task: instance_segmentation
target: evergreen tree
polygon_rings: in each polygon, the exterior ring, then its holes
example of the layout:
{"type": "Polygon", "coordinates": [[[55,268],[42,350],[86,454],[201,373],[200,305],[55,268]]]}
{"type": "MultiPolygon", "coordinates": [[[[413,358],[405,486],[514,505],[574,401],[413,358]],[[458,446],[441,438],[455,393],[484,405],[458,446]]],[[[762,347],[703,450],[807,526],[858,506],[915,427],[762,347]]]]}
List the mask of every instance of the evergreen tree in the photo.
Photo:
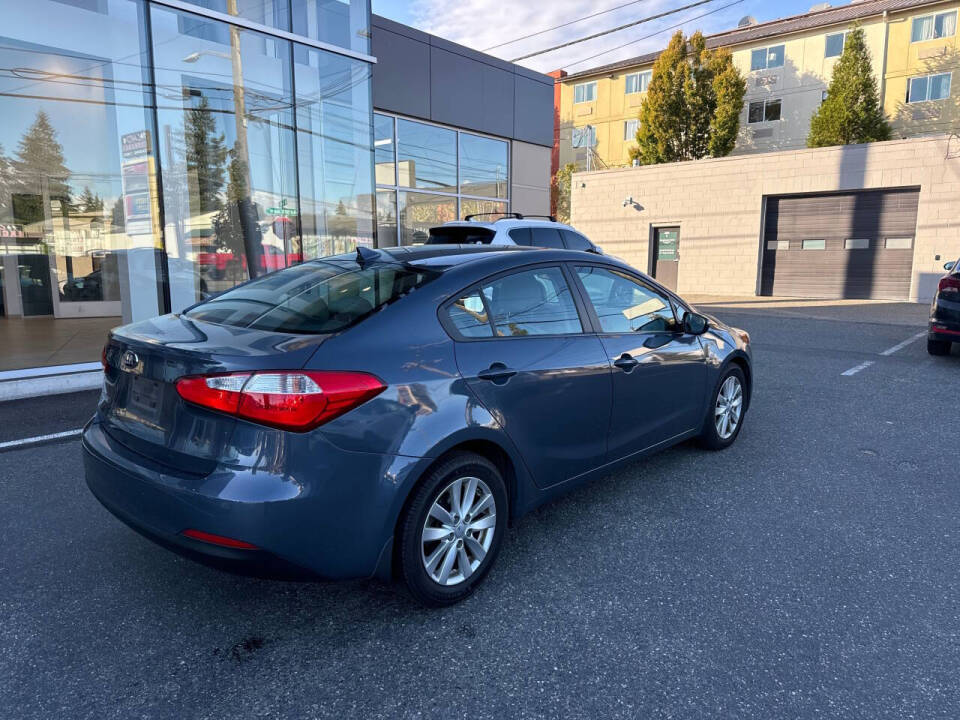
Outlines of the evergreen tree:
{"type": "Polygon", "coordinates": [[[6,156],[3,146],[0,144],[0,222],[7,220],[11,220],[10,214],[10,210],[12,202],[11,195],[15,187],[15,182],[13,164],[9,157],[6,156]]]}
{"type": "Polygon", "coordinates": [[[855,25],[846,38],[842,55],[834,66],[827,98],[812,118],[807,143],[809,147],[820,147],[890,140],[891,130],[881,107],[877,85],[863,30],[855,25]]]}
{"type": "Polygon", "coordinates": [[[102,212],[104,207],[103,199],[98,195],[92,192],[89,186],[85,186],[80,196],[73,205],[76,211],[87,213],[102,212]]]}
{"type": "Polygon", "coordinates": [[[645,165],[728,155],[735,146],[746,83],[733,63],[731,53],[725,49],[708,50],[703,36],[699,31],[687,40],[680,31],[673,36],[668,47],[655,62],[649,88],[641,109],[636,148],[631,148],[631,158],[645,165]]]}
{"type": "Polygon", "coordinates": [[[70,172],[66,166],[62,147],[46,113],[40,109],[37,114],[33,123],[20,139],[13,165],[18,191],[31,198],[31,202],[25,198],[19,213],[24,217],[18,217],[16,222],[29,223],[42,221],[45,216],[43,207],[42,188],[45,181],[50,200],[60,200],[63,207],[68,207],[70,200],[69,186],[67,182],[70,172]]]}
{"type": "Polygon", "coordinates": [[[551,184],[551,202],[552,214],[557,218],[559,222],[566,223],[570,222],[570,202],[572,174],[577,170],[576,163],[568,163],[554,174],[551,184]]]}
{"type": "Polygon", "coordinates": [[[198,198],[198,206],[190,208],[195,213],[217,212],[222,208],[222,199],[220,193],[223,192],[228,154],[223,133],[217,134],[215,120],[206,98],[201,98],[197,107],[189,109],[186,113],[184,124],[185,157],[188,181],[191,185],[191,196],[198,198]]]}

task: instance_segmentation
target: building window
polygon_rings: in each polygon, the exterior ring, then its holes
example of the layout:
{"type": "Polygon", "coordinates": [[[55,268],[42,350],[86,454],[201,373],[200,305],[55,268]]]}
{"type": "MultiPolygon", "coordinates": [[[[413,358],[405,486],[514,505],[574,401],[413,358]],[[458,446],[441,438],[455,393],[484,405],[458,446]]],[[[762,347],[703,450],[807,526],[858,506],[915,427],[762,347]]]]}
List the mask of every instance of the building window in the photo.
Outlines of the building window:
{"type": "Polygon", "coordinates": [[[898,237],[900,238],[891,237],[886,239],[885,244],[886,249],[895,249],[908,250],[912,248],[913,244],[913,237],[898,237]]]}
{"type": "Polygon", "coordinates": [[[751,55],[751,70],[753,71],[783,67],[785,60],[785,46],[783,45],[754,49],[751,55]]]}
{"type": "Polygon", "coordinates": [[[625,94],[630,94],[646,92],[652,79],[652,71],[644,71],[626,75],[625,82],[625,94]]]}
{"type": "Polygon", "coordinates": [[[377,237],[377,246],[410,245],[426,242],[431,227],[479,213],[506,213],[509,209],[510,145],[507,141],[379,113],[374,113],[377,237]]]}
{"type": "Polygon", "coordinates": [[[952,72],[940,74],[910,78],[908,82],[907,103],[913,103],[945,99],[950,96],[951,88],[952,72]]]}
{"type": "Polygon", "coordinates": [[[825,239],[803,239],[802,242],[802,250],[825,250],[825,239]]]}
{"type": "Polygon", "coordinates": [[[849,238],[844,240],[844,248],[847,250],[853,250],[870,249],[870,240],[862,238],[849,238]]]}
{"type": "Polygon", "coordinates": [[[624,122],[624,141],[631,141],[635,140],[639,125],[639,119],[629,119],[624,122]]]}
{"type": "Polygon", "coordinates": [[[914,18],[912,22],[911,42],[917,42],[953,36],[956,32],[957,16],[957,10],[924,16],[914,18]]]}
{"type": "Polygon", "coordinates": [[[776,251],[785,250],[789,250],[789,240],[773,240],[767,242],[767,250],[776,251]]]}
{"type": "Polygon", "coordinates": [[[596,98],[596,91],[597,85],[596,81],[579,84],[574,86],[574,102],[576,103],[593,102],[596,98]]]}
{"type": "Polygon", "coordinates": [[[782,101],[779,99],[772,99],[763,101],[754,101],[749,104],[748,117],[748,123],[753,124],[777,121],[781,120],[781,109],[782,101]]]}
{"type": "Polygon", "coordinates": [[[838,33],[826,35],[825,56],[828,58],[841,56],[843,51],[847,34],[846,32],[838,33]]]}

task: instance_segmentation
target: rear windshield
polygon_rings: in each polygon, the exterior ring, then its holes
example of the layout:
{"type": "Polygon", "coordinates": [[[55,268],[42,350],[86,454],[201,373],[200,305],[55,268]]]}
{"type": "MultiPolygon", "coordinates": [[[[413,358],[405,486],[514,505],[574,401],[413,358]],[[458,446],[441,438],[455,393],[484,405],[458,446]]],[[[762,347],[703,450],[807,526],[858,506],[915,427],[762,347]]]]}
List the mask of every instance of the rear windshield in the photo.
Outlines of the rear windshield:
{"type": "Polygon", "coordinates": [[[226,292],[187,311],[185,317],[219,324],[279,332],[314,334],[335,333],[357,323],[378,309],[421,287],[439,275],[436,271],[411,268],[403,265],[379,263],[362,267],[345,257],[310,262],[268,275],[226,292]]]}
{"type": "Polygon", "coordinates": [[[479,227],[475,228],[462,226],[442,226],[430,229],[427,244],[489,244],[496,233],[488,228],[479,227]]]}

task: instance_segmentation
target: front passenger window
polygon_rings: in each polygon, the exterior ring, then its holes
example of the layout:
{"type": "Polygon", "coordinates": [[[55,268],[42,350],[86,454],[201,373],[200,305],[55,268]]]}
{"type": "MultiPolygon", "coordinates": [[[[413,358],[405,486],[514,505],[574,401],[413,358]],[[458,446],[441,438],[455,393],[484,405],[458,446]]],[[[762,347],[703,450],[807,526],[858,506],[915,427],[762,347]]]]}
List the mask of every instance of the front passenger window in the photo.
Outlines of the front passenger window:
{"type": "Polygon", "coordinates": [[[604,333],[644,333],[673,332],[679,329],[669,300],[654,290],[624,274],[595,266],[579,266],[576,273],[583,284],[594,307],[604,333]]]}

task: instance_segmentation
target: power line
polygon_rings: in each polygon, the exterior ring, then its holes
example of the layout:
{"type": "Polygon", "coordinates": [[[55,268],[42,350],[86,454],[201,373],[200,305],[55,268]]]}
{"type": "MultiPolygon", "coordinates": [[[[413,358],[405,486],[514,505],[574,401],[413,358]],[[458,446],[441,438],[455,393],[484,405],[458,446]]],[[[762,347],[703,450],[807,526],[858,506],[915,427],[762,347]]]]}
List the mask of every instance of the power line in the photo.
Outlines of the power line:
{"type": "Polygon", "coordinates": [[[613,33],[632,27],[681,12],[688,9],[706,4],[716,0],[698,0],[698,1],[670,10],[654,15],[650,16],[607,30],[574,40],[539,51],[527,54],[510,60],[510,62],[515,62],[551,52],[613,33]]]}
{"type": "Polygon", "coordinates": [[[498,48],[547,33],[570,25],[624,8],[648,0],[630,0],[632,1],[615,6],[611,8],[578,18],[564,23],[519,37],[482,49],[483,53],[498,48]]]}
{"type": "Polygon", "coordinates": [[[728,4],[693,17],[688,18],[674,25],[662,28],[652,33],[620,45],[613,47],[571,63],[565,63],[565,67],[571,67],[588,61],[623,48],[654,37],[667,31],[679,28],[689,23],[717,13],[736,5],[742,4],[745,0],[735,0],[728,4]]]}

